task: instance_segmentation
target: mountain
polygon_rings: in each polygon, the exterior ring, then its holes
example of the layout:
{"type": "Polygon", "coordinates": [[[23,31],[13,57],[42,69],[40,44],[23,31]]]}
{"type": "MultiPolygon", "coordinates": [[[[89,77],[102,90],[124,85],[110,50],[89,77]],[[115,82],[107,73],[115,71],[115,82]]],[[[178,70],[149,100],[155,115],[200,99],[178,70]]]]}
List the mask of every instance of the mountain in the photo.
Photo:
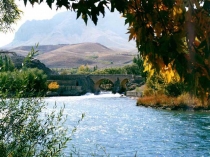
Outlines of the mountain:
{"type": "Polygon", "coordinates": [[[84,21],[80,18],[76,20],[76,13],[69,11],[60,13],[56,14],[52,19],[48,20],[38,20],[26,21],[19,29],[16,33],[14,40],[9,44],[5,46],[8,48],[12,48],[22,46],[32,46],[38,43],[41,45],[49,45],[70,44],[74,44],[88,42],[99,43],[103,45],[111,48],[124,49],[131,49],[135,48],[135,42],[128,42],[127,26],[123,25],[125,21],[118,12],[111,13],[107,10],[105,17],[99,17],[99,21],[96,27],[90,19],[89,20],[87,26],[85,25],[84,21]]]}

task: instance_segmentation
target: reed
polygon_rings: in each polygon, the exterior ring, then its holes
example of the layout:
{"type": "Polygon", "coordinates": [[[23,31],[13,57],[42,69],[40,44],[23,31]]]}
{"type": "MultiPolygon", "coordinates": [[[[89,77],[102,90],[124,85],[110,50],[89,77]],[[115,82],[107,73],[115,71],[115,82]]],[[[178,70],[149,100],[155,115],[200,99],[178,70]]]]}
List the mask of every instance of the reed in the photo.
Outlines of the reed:
{"type": "Polygon", "coordinates": [[[158,94],[154,95],[146,96],[138,98],[137,102],[137,106],[153,107],[158,108],[168,109],[175,110],[180,110],[178,109],[185,110],[209,110],[210,108],[210,104],[208,100],[207,102],[207,98],[204,100],[202,100],[196,97],[192,96],[188,93],[184,93],[177,97],[173,97],[162,94],[158,94]]]}

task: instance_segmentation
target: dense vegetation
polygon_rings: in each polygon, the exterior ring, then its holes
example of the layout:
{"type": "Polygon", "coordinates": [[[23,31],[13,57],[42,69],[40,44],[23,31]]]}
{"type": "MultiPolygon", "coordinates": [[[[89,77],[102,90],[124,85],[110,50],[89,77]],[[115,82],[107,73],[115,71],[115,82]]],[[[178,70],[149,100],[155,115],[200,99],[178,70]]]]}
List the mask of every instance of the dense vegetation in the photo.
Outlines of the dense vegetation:
{"type": "Polygon", "coordinates": [[[206,95],[202,95],[198,93],[197,96],[193,95],[190,95],[189,90],[189,86],[182,82],[178,81],[178,79],[173,79],[177,77],[174,77],[169,83],[165,80],[163,75],[159,74],[157,72],[152,76],[147,78],[146,85],[146,86],[143,92],[143,97],[138,98],[137,103],[137,105],[149,106],[154,107],[167,109],[178,110],[178,109],[185,110],[209,110],[210,108],[210,100],[207,92],[206,95]]]}
{"type": "Polygon", "coordinates": [[[47,105],[43,101],[39,96],[43,96],[47,88],[46,79],[47,78],[43,71],[39,70],[35,68],[31,69],[25,67],[30,61],[33,57],[33,48],[32,51],[26,58],[21,69],[16,69],[11,61],[8,56],[1,56],[0,59],[0,127],[0,157],[6,157],[10,156],[12,157],[27,156],[25,157],[34,156],[63,156],[63,150],[70,139],[70,135],[67,135],[67,129],[62,125],[65,121],[65,117],[63,117],[63,108],[57,109],[56,106],[52,107],[53,111],[51,113],[45,110],[47,105]]]}
{"type": "Polygon", "coordinates": [[[97,68],[97,66],[91,68],[90,69],[88,65],[82,65],[77,68],[71,69],[52,69],[62,75],[75,74],[126,74],[141,75],[142,72],[143,74],[143,69],[140,69],[138,65],[134,63],[135,64],[128,65],[121,67],[116,67],[101,69],[97,68]]]}
{"type": "Polygon", "coordinates": [[[37,95],[38,96],[42,96],[46,93],[47,89],[47,76],[43,71],[36,68],[27,68],[28,65],[32,59],[32,56],[36,54],[36,52],[33,47],[31,51],[28,55],[24,60],[22,64],[22,68],[21,69],[17,69],[14,65],[14,64],[10,58],[6,53],[1,54],[0,59],[0,90],[1,94],[3,94],[9,96],[15,95],[20,92],[22,93],[21,96],[25,97],[29,97],[37,95]]]}
{"type": "Polygon", "coordinates": [[[5,94],[7,93],[9,97],[10,96],[19,92],[20,92],[24,93],[21,95],[25,97],[30,97],[35,95],[33,94],[40,95],[38,96],[44,95],[47,89],[47,77],[45,73],[44,75],[44,72],[38,69],[35,68],[33,69],[15,70],[11,72],[11,71],[4,72],[0,72],[0,91],[5,94]]]}

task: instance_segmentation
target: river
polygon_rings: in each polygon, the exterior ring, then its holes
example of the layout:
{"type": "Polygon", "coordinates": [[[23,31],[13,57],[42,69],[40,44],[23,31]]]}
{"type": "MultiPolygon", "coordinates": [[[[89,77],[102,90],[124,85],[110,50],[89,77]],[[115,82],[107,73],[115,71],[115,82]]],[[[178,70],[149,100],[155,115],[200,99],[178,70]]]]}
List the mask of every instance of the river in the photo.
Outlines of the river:
{"type": "Polygon", "coordinates": [[[85,113],[85,117],[79,125],[76,132],[69,143],[65,153],[69,154],[74,151],[73,156],[109,156],[113,157],[117,156],[124,157],[134,157],[135,155],[139,157],[165,157],[193,157],[210,156],[210,113],[198,112],[192,112],[170,111],[136,106],[136,100],[126,97],[122,97],[118,94],[111,94],[105,93],[98,95],[88,94],[83,96],[73,97],[53,97],[44,99],[50,104],[55,104],[55,100],[58,106],[66,106],[64,113],[68,116],[66,124],[71,130],[74,125],[76,125],[82,114],[85,113]]]}

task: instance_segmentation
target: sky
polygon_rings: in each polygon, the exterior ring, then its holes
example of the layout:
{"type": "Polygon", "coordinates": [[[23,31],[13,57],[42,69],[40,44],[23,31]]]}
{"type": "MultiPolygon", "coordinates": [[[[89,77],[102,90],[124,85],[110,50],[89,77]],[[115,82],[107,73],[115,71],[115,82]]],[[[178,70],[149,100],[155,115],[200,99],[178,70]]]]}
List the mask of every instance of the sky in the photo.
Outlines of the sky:
{"type": "Polygon", "coordinates": [[[15,29],[11,32],[3,33],[1,31],[0,36],[0,47],[4,46],[4,45],[8,44],[14,39],[15,33],[24,22],[28,20],[37,20],[50,19],[56,14],[60,12],[66,11],[66,9],[65,8],[59,9],[56,12],[56,6],[54,6],[51,10],[47,5],[47,4],[43,2],[41,5],[35,4],[32,8],[31,4],[28,3],[27,6],[24,5],[23,0],[19,1],[20,0],[15,0],[15,3],[18,5],[19,9],[23,11],[23,13],[20,20],[15,24],[14,24],[12,28],[15,29]]]}

